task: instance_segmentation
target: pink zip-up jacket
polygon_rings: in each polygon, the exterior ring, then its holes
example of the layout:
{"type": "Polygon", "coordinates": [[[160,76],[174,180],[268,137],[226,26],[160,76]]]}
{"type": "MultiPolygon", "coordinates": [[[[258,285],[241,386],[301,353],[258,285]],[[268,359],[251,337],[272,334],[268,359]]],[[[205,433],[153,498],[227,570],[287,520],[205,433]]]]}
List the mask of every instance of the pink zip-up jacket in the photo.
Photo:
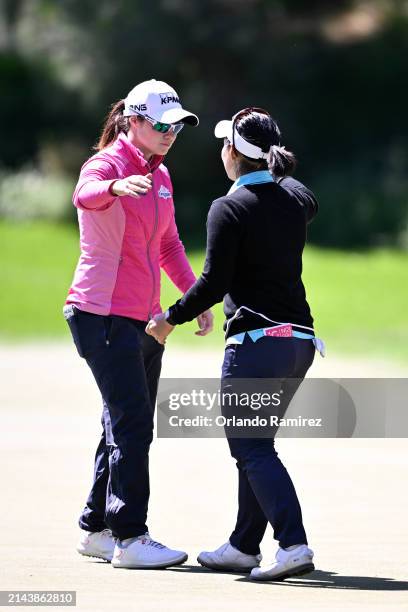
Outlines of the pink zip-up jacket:
{"type": "Polygon", "coordinates": [[[75,305],[81,310],[102,315],[116,314],[143,321],[162,311],[160,304],[160,268],[164,269],[168,276],[181,292],[185,293],[195,281],[195,276],[189,264],[176,227],[172,185],[167,168],[161,163],[162,157],[156,156],[148,163],[138,148],[131,144],[125,134],[120,134],[113,144],[93,156],[83,165],[73,197],[73,203],[77,208],[80,232],[80,256],[66,303],[75,305]],[[145,175],[152,172],[152,189],[146,194],[137,199],[127,196],[115,196],[109,191],[113,181],[132,175],[145,175]]]}

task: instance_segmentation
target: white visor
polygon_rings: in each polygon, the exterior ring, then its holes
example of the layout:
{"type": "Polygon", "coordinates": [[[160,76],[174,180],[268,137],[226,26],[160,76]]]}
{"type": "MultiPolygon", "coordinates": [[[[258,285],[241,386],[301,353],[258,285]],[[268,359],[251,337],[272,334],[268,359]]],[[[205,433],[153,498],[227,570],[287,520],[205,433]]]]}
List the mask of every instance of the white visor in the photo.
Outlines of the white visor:
{"type": "Polygon", "coordinates": [[[263,152],[261,148],[246,141],[238,132],[236,128],[234,128],[234,135],[232,135],[232,130],[233,120],[221,120],[215,127],[214,133],[216,138],[227,138],[232,145],[232,142],[237,150],[244,155],[252,159],[268,159],[268,152],[263,152]]]}

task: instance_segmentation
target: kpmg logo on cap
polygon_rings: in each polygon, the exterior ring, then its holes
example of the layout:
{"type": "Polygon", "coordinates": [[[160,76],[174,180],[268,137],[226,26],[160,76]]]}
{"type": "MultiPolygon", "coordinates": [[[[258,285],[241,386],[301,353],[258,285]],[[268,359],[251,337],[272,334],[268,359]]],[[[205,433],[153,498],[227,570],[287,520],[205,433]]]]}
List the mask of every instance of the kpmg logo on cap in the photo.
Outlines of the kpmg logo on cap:
{"type": "Polygon", "coordinates": [[[160,96],[162,106],[163,104],[167,104],[171,102],[180,104],[180,99],[171,92],[167,93],[159,94],[160,96]]]}

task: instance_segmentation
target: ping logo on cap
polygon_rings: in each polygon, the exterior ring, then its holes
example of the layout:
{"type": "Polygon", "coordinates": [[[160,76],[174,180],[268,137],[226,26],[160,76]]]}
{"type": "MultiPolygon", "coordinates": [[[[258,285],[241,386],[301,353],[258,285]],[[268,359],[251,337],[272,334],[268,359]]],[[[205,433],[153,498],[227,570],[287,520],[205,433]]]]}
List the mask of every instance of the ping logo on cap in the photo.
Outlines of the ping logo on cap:
{"type": "Polygon", "coordinates": [[[130,106],[128,107],[136,112],[145,111],[147,110],[147,108],[146,104],[131,104],[130,106]]]}
{"type": "Polygon", "coordinates": [[[173,92],[169,92],[167,93],[160,93],[161,104],[167,104],[171,102],[174,103],[180,104],[180,99],[173,92]]]}

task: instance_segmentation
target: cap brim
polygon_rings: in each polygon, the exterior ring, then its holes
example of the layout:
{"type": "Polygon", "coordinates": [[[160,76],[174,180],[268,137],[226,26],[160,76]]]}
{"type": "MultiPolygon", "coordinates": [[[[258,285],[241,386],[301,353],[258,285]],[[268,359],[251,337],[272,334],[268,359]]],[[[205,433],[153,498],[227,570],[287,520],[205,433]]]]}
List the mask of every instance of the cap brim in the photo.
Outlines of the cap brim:
{"type": "Polygon", "coordinates": [[[214,132],[216,138],[228,138],[230,141],[232,137],[232,121],[230,120],[223,120],[219,122],[218,122],[215,127],[214,132]]]}
{"type": "Polygon", "coordinates": [[[190,125],[195,127],[199,124],[199,120],[197,116],[183,109],[179,108],[174,108],[168,110],[164,112],[160,118],[154,117],[159,121],[163,123],[168,123],[170,124],[179,122],[183,122],[190,125]]]}

